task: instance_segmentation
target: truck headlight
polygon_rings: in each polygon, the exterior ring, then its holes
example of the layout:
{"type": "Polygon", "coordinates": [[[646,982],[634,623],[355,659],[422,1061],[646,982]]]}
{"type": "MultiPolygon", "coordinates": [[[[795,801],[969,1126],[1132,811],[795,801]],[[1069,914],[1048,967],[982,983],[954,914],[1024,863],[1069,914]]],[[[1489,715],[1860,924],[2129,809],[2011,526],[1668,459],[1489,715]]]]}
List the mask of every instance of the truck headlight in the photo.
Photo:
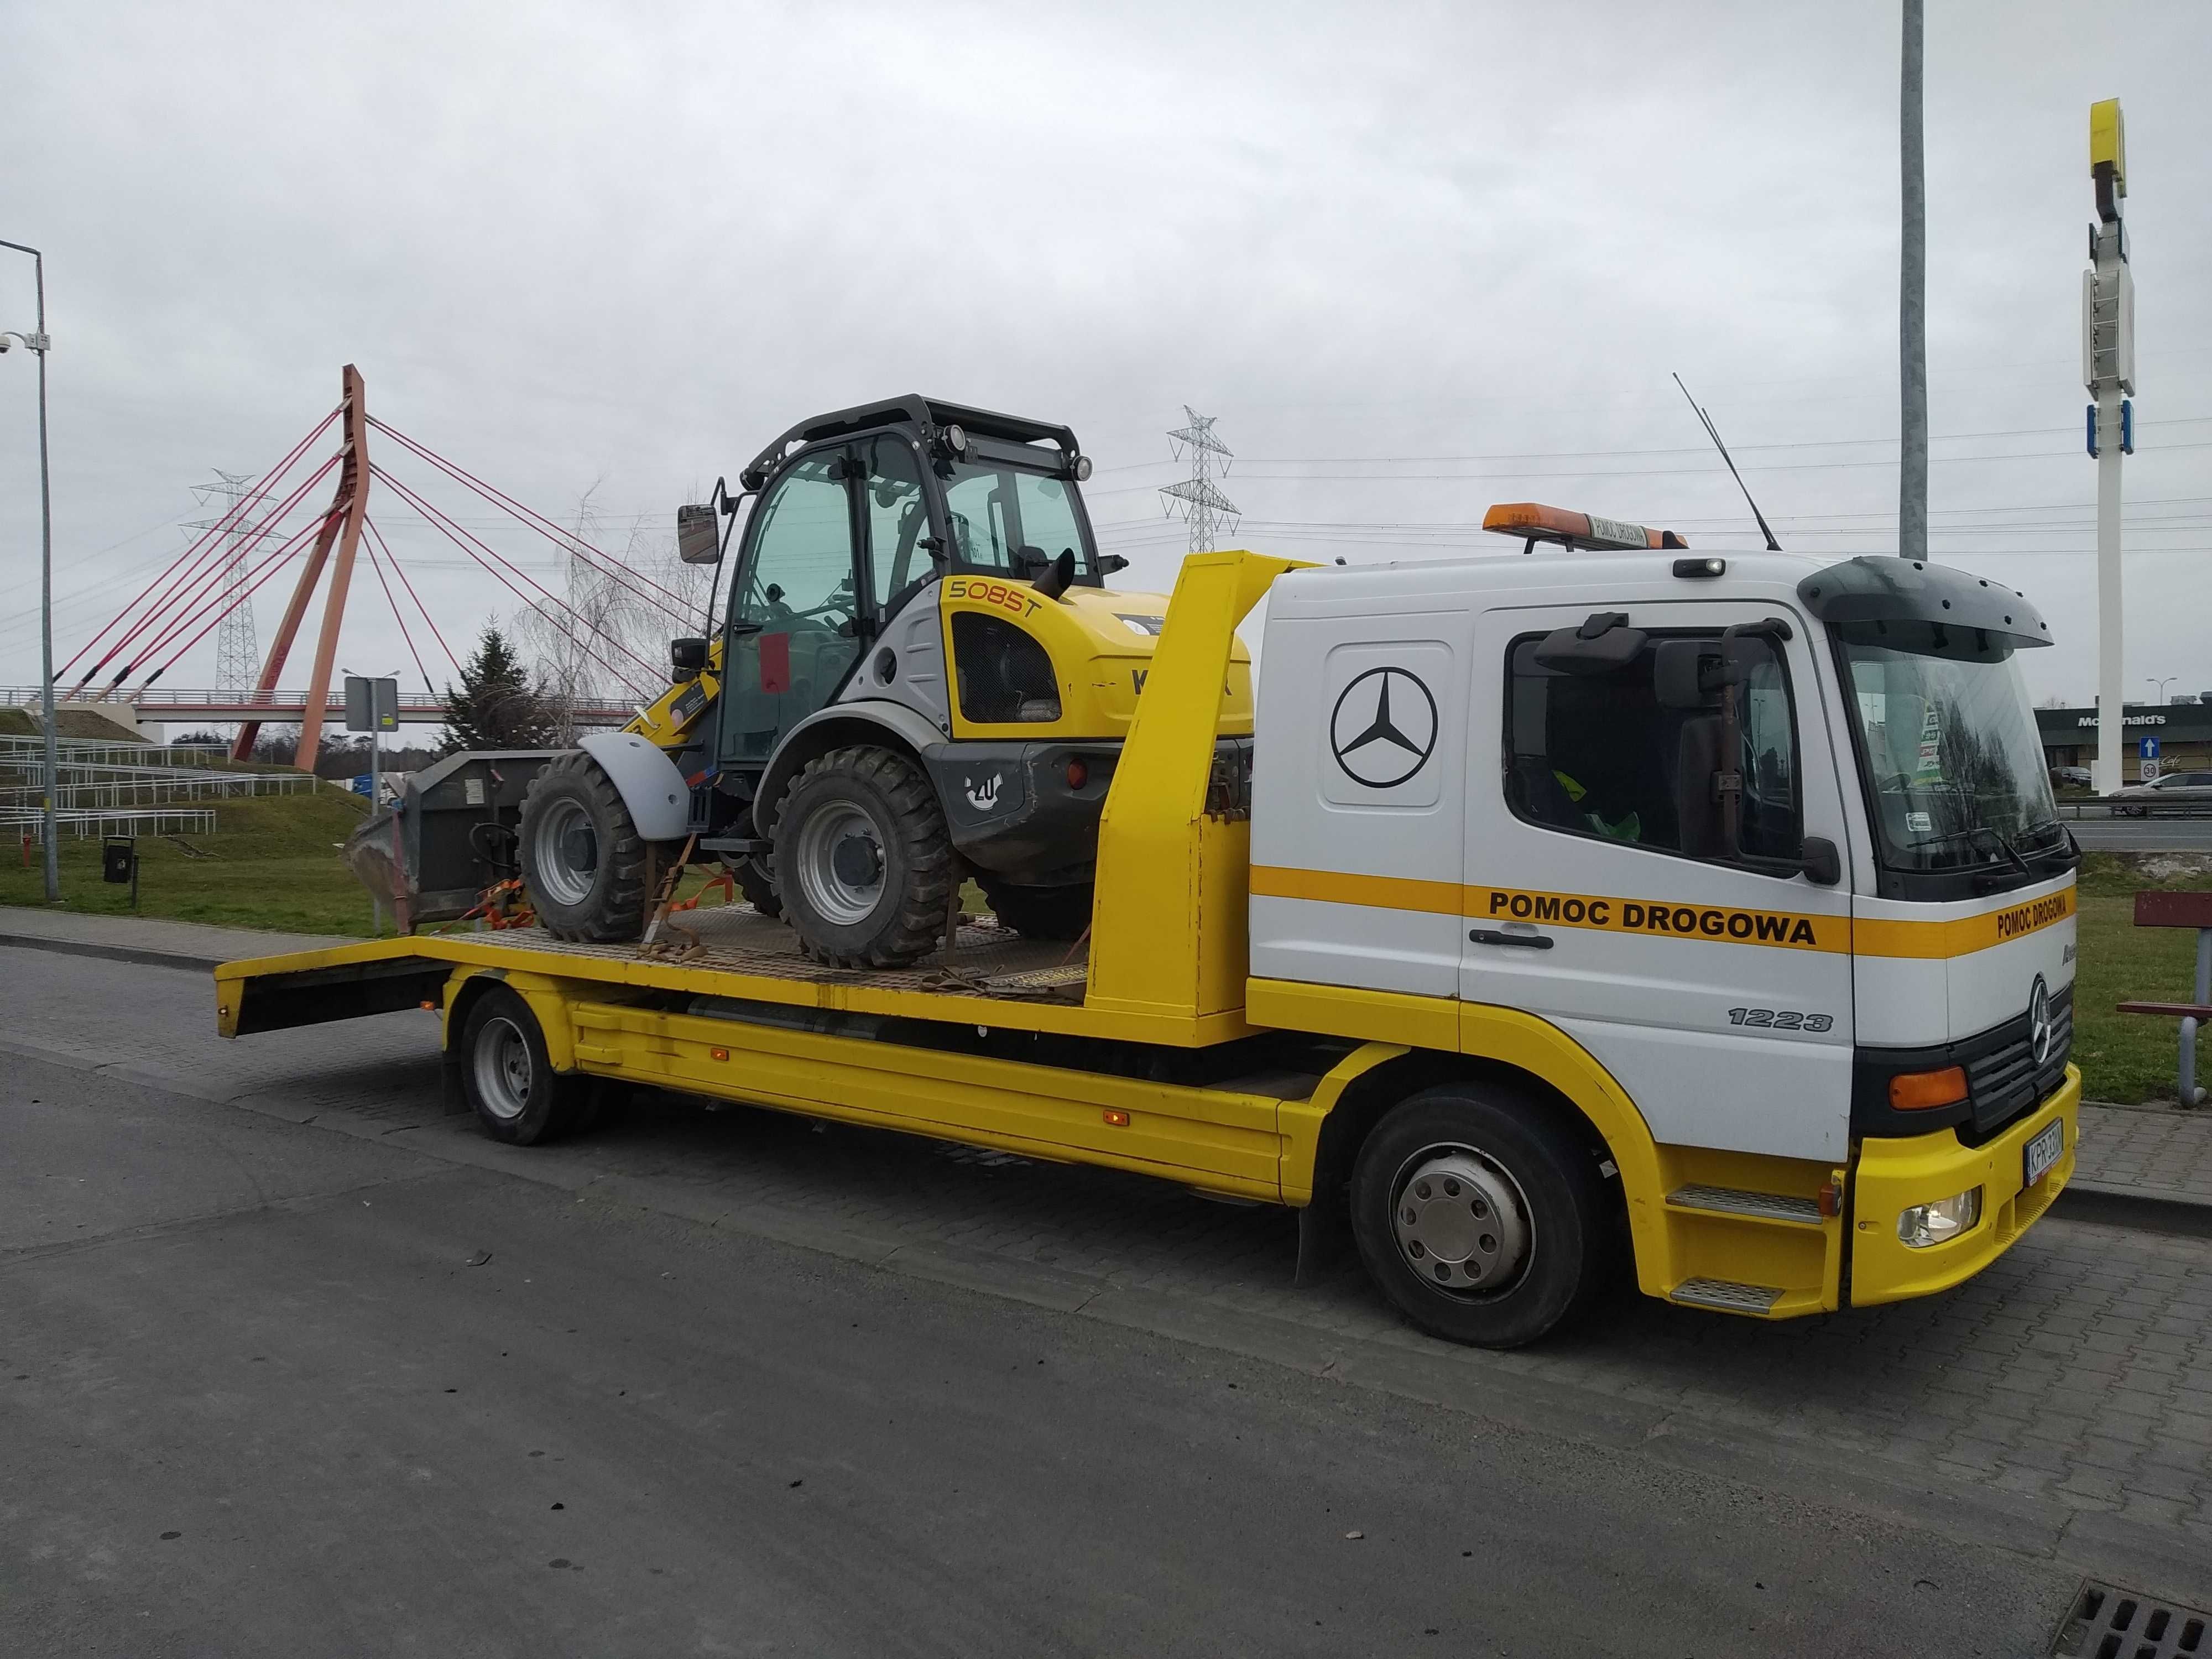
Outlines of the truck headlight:
{"type": "Polygon", "coordinates": [[[1907,1207],[1899,1213],[1897,1228],[1899,1238],[1910,1248],[1923,1249],[1952,1240],[1974,1227],[1981,1216],[1982,1188],[1978,1187],[1939,1201],[1907,1207]]]}

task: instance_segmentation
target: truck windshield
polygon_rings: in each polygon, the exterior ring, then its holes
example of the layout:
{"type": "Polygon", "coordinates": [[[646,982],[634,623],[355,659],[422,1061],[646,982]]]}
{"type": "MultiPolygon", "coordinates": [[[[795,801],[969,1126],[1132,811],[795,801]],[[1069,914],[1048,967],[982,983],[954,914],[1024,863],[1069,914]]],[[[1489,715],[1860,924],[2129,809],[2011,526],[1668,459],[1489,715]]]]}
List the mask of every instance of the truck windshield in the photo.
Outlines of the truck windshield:
{"type": "Polygon", "coordinates": [[[1019,577],[1033,574],[1023,556],[1029,549],[1049,561],[1066,549],[1074,551],[1079,581],[1096,581],[1089,537],[1072,484],[1058,477],[1006,465],[963,461],[951,465],[944,484],[945,500],[954,544],[953,558],[961,566],[1019,577]]]}
{"type": "Polygon", "coordinates": [[[1852,702],[1885,861],[1893,869],[1914,872],[1954,872],[2033,862],[2039,857],[2071,849],[2058,820],[2024,685],[2009,648],[1975,646],[1970,632],[1933,624],[1848,624],[1837,629],[1841,655],[1856,696],[1852,702]]]}

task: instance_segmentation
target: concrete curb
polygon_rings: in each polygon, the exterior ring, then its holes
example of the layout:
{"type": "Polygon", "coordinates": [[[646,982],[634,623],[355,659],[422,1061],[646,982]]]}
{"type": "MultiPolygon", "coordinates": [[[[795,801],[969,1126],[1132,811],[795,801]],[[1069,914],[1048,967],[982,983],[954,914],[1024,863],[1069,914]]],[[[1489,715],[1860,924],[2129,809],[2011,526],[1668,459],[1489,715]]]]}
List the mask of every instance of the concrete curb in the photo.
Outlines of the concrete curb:
{"type": "Polygon", "coordinates": [[[141,947],[101,945],[34,934],[25,934],[0,930],[0,945],[44,951],[153,967],[210,972],[224,960],[141,947]]]}
{"type": "Polygon", "coordinates": [[[2083,1181],[2076,1177],[2056,1197],[2048,1213],[2053,1218],[2184,1237],[2212,1238],[2212,1201],[2083,1181]]]}

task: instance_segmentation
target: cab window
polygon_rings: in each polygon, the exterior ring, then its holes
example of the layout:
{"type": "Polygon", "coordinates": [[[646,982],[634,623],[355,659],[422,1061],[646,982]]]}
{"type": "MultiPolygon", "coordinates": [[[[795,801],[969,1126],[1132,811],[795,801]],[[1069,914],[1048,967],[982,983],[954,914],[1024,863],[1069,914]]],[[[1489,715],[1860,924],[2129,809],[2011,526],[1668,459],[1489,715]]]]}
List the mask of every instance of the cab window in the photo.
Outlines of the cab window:
{"type": "Polygon", "coordinates": [[[1735,767],[1742,780],[1740,845],[1728,846],[1715,775],[1723,769],[1723,719],[1717,710],[1662,707],[1655,690],[1655,653],[1663,639],[1719,640],[1718,632],[1655,634],[1626,665],[1606,672],[1567,672],[1540,665],[1534,659],[1543,635],[1517,639],[1510,649],[1505,767],[1506,799],[1516,817],[1553,830],[1707,860],[1796,857],[1801,842],[1793,717],[1785,669],[1766,641],[1750,641],[1747,678],[1739,690],[1740,752],[1735,767]]]}

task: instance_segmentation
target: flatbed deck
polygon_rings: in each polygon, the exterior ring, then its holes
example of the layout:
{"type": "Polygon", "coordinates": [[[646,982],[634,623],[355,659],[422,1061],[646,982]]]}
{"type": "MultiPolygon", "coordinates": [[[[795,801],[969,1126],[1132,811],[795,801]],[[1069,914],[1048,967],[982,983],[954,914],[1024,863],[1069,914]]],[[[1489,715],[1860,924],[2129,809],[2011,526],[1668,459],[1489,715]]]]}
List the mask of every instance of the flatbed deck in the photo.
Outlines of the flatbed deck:
{"type": "Polygon", "coordinates": [[[455,967],[495,968],[509,973],[825,1010],[1194,1047],[1251,1036],[1239,1012],[1196,1021],[1150,1021],[1143,1014],[1087,1008],[1088,943],[1029,940],[987,917],[963,921],[956,943],[903,969],[852,969],[827,966],[803,955],[793,929],[745,904],[684,912],[665,921],[654,944],[586,945],[564,942],[538,928],[423,933],[224,965],[217,973],[220,1029],[229,1036],[438,1001],[440,987],[455,967]]]}

